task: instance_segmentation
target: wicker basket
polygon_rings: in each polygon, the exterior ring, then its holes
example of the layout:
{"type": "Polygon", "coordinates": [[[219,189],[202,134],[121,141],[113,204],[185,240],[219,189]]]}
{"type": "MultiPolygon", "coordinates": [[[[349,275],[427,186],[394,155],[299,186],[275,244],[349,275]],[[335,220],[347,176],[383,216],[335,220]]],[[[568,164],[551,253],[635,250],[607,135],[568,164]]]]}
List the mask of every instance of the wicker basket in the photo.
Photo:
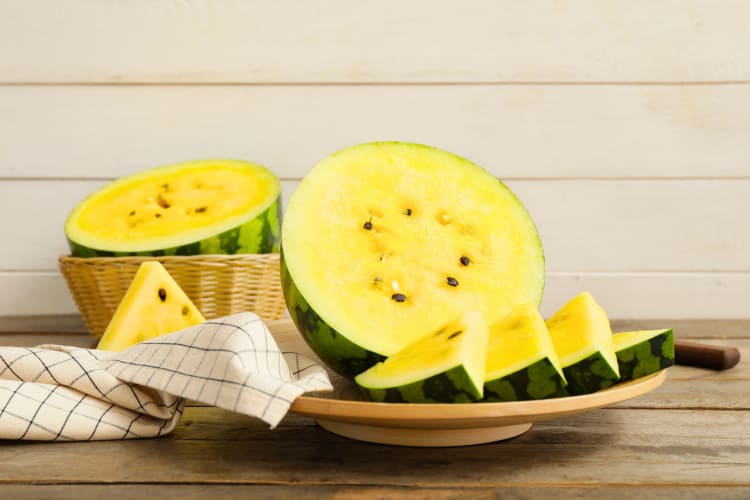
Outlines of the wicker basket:
{"type": "Polygon", "coordinates": [[[160,257],[118,257],[82,258],[63,256],[59,258],[60,268],[75,301],[91,334],[97,337],[102,335],[141,263],[147,260],[159,260],[206,318],[214,318],[241,312],[254,312],[267,321],[281,318],[286,311],[280,281],[280,263],[278,254],[239,255],[207,255],[160,257]]]}

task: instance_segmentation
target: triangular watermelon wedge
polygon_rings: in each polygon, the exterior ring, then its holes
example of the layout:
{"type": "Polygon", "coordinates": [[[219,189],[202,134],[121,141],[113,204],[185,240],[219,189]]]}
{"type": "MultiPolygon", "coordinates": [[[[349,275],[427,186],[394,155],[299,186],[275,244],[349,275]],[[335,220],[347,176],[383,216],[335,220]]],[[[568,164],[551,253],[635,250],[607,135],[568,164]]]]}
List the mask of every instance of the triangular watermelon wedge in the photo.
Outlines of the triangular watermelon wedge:
{"type": "Polygon", "coordinates": [[[621,381],[632,380],[656,372],[674,365],[675,359],[674,337],[672,329],[664,329],[660,330],[649,330],[615,333],[613,339],[620,373],[621,381]]]}
{"type": "Polygon", "coordinates": [[[148,261],[141,264],[137,272],[98,344],[97,349],[113,351],[121,351],[140,342],[204,322],[204,317],[162,265],[156,261],[148,261]]]}
{"type": "Polygon", "coordinates": [[[391,402],[436,403],[470,402],[481,399],[486,366],[488,339],[488,327],[479,311],[467,311],[457,319],[446,324],[441,328],[422,337],[414,343],[355,377],[355,381],[374,401],[391,402]]]}
{"type": "Polygon", "coordinates": [[[582,292],[571,300],[545,322],[548,329],[568,383],[565,390],[572,395],[587,394],[610,386],[619,381],[620,377],[609,320],[605,312],[589,292],[582,292]]]}

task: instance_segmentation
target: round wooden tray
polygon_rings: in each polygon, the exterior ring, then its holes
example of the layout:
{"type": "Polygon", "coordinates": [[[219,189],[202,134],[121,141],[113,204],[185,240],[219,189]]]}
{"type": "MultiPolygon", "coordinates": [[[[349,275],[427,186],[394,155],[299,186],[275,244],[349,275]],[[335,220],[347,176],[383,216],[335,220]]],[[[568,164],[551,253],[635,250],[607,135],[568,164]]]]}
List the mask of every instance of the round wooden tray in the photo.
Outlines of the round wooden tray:
{"type": "MultiPolygon", "coordinates": [[[[512,438],[530,430],[534,422],[575,414],[623,401],[646,393],[659,387],[666,379],[666,370],[587,395],[529,401],[492,403],[446,404],[375,403],[365,400],[354,383],[329,372],[335,390],[330,393],[315,393],[297,397],[289,411],[314,418],[322,428],[339,435],[363,441],[395,445],[432,447],[474,445],[512,438]]],[[[268,325],[282,350],[293,350],[317,360],[290,320],[279,320],[268,325]]]]}

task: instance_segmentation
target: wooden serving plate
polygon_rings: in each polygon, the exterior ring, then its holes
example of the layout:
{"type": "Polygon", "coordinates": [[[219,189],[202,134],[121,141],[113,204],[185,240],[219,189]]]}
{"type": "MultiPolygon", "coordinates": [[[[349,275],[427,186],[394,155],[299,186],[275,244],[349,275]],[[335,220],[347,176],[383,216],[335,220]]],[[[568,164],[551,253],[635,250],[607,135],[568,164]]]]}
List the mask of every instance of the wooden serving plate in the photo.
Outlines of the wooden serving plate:
{"type": "MultiPolygon", "coordinates": [[[[448,404],[380,403],[366,401],[355,384],[329,371],[334,390],[330,393],[312,393],[298,397],[289,411],[314,418],[322,428],[339,435],[363,441],[394,445],[432,447],[473,445],[508,439],[522,434],[530,430],[534,422],[575,414],[623,401],[646,393],[659,387],[666,379],[666,370],[587,395],[529,401],[490,403],[448,404]]],[[[293,351],[318,360],[290,320],[280,320],[269,323],[269,328],[282,351],[293,351]]]]}

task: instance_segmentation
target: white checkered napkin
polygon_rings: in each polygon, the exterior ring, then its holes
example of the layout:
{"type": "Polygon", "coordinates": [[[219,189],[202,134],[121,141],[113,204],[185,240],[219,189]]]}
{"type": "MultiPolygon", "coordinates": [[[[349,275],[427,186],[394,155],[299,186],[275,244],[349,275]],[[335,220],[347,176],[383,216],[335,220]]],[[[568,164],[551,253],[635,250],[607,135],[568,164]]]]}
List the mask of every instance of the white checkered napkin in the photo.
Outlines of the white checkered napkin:
{"type": "Polygon", "coordinates": [[[332,388],[324,368],[319,364],[298,354],[281,352],[265,325],[255,314],[245,313],[211,321],[139,344],[119,353],[50,345],[34,348],[0,347],[0,439],[64,440],[89,440],[155,437],[170,433],[179,421],[186,398],[256,417],[275,427],[287,412],[293,400],[305,391],[324,391],[332,388]]]}
{"type": "Polygon", "coordinates": [[[207,322],[133,346],[113,359],[100,362],[101,366],[118,379],[258,418],[275,427],[281,420],[296,397],[307,391],[331,391],[332,387],[325,369],[318,363],[296,353],[282,353],[266,326],[254,313],[243,313],[207,322]]]}
{"type": "Polygon", "coordinates": [[[124,383],[102,369],[99,365],[101,359],[113,353],[62,346],[41,346],[36,348],[0,347],[0,439],[55,440],[82,440],[154,437],[171,432],[179,420],[184,402],[181,398],[124,383]]]}

